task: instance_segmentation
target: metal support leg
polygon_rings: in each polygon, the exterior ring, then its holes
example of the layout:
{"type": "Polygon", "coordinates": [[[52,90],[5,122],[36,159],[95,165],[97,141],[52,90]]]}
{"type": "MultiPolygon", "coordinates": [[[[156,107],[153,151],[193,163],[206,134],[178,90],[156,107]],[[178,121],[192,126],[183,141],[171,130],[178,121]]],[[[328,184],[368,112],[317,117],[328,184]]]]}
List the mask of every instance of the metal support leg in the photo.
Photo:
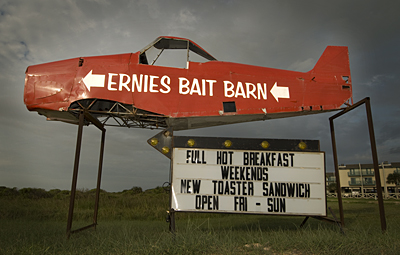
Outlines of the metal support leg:
{"type": "Polygon", "coordinates": [[[338,166],[337,151],[335,137],[334,127],[333,118],[330,118],[330,123],[331,137],[333,154],[334,160],[335,172],[337,195],[339,207],[339,211],[340,217],[341,226],[343,227],[345,226],[344,219],[343,206],[341,190],[340,179],[339,171],[338,166]]]}
{"type": "Polygon", "coordinates": [[[101,144],[99,162],[98,173],[97,182],[95,206],[94,212],[93,223],[95,226],[96,228],[97,222],[98,211],[99,201],[100,189],[102,172],[103,160],[104,151],[105,141],[105,129],[103,129],[102,132],[101,144]]]}
{"type": "Polygon", "coordinates": [[[329,209],[336,223],[340,229],[343,235],[344,234],[345,236],[345,233],[341,225],[341,223],[340,225],[336,217],[336,216],[331,208],[329,206],[329,209]]]}
{"type": "Polygon", "coordinates": [[[71,189],[70,201],[68,217],[66,235],[67,233],[67,238],[69,238],[71,233],[72,222],[74,207],[75,198],[77,181],[78,172],[80,156],[83,129],[84,119],[84,115],[82,111],[79,116],[79,124],[77,138],[75,157],[74,167],[73,174],[71,189]]]}
{"type": "Polygon", "coordinates": [[[334,158],[335,170],[336,179],[337,183],[338,198],[340,213],[342,227],[344,223],[342,216],[343,212],[342,205],[340,185],[339,172],[337,159],[337,155],[335,139],[333,124],[333,120],[338,117],[354,109],[363,104],[365,104],[366,108],[370,140],[371,149],[373,161],[375,175],[376,185],[380,215],[382,233],[386,231],[386,222],[382,191],[379,169],[375,138],[372,118],[370,102],[370,98],[367,97],[353,105],[348,107],[342,111],[333,116],[329,118],[331,126],[331,133],[334,158]]]}
{"type": "Polygon", "coordinates": [[[175,213],[173,209],[171,209],[170,212],[170,216],[169,229],[172,234],[175,234],[175,213]]]}
{"type": "Polygon", "coordinates": [[[377,191],[378,199],[380,214],[381,226],[382,232],[386,232],[386,222],[384,206],[382,192],[380,176],[378,160],[374,132],[370,102],[369,98],[368,97],[365,101],[368,123],[370,139],[371,150],[373,159],[374,170],[375,174],[375,178],[377,191]]]}
{"type": "Polygon", "coordinates": [[[300,228],[302,228],[308,220],[309,218],[309,216],[306,216],[306,217],[303,221],[300,226],[300,228]]]}
{"type": "MultiPolygon", "coordinates": [[[[169,228],[170,232],[174,235],[175,238],[175,213],[176,213],[172,207],[173,191],[172,183],[173,175],[173,160],[171,157],[170,164],[170,170],[169,183],[171,184],[170,188],[169,205],[170,209],[169,210],[169,220],[170,218],[169,224],[169,228]]],[[[173,130],[172,128],[164,133],[164,136],[166,132],[169,132],[170,136],[173,137],[173,130]]],[[[171,144],[171,148],[174,148],[174,141],[172,138],[171,144]]]]}
{"type": "Polygon", "coordinates": [[[96,228],[97,222],[98,211],[101,180],[103,161],[104,150],[105,142],[105,130],[102,124],[95,118],[87,112],[81,111],[79,115],[79,123],[77,139],[74,167],[72,183],[71,190],[70,203],[68,216],[67,229],[67,238],[69,238],[72,233],[76,233],[86,229],[92,228],[92,227],[96,228]],[[96,126],[102,131],[101,146],[100,151],[98,171],[96,192],[94,214],[93,219],[93,223],[85,227],[72,231],[71,231],[73,216],[75,198],[77,181],[79,164],[81,147],[82,141],[83,128],[85,117],[92,123],[96,126]]]}

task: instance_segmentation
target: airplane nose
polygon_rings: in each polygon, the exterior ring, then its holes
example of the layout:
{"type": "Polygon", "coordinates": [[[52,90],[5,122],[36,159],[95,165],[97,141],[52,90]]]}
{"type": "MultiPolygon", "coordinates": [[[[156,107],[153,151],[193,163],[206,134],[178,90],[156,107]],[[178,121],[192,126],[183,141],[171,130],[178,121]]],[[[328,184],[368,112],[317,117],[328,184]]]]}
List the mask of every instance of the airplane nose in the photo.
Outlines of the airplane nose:
{"type": "Polygon", "coordinates": [[[64,102],[68,101],[70,92],[73,86],[77,68],[78,68],[79,59],[69,59],[71,60],[66,60],[42,64],[29,66],[26,71],[24,98],[25,104],[30,108],[29,106],[64,102]]]}
{"type": "Polygon", "coordinates": [[[55,81],[49,80],[45,79],[47,80],[39,80],[34,82],[35,98],[38,99],[39,99],[56,95],[56,94],[61,92],[63,89],[63,85],[55,81]]]}

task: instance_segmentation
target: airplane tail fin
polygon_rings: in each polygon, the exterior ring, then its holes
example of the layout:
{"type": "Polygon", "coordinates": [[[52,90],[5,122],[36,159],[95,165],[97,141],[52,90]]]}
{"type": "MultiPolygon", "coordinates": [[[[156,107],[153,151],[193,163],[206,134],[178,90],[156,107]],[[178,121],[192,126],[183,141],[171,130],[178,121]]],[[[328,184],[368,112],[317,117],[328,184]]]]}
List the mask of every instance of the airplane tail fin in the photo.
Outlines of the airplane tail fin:
{"type": "Polygon", "coordinates": [[[325,50],[313,69],[311,70],[312,74],[318,75],[325,75],[332,74],[337,75],[337,78],[344,79],[343,77],[347,77],[346,79],[350,79],[350,69],[349,60],[348,47],[342,46],[328,46],[325,50]]]}
{"type": "Polygon", "coordinates": [[[328,46],[325,50],[313,69],[308,72],[311,82],[314,83],[319,84],[325,88],[322,96],[323,96],[326,103],[325,109],[335,109],[341,106],[343,103],[348,104],[352,104],[352,86],[350,70],[348,48],[344,46],[328,46]]]}

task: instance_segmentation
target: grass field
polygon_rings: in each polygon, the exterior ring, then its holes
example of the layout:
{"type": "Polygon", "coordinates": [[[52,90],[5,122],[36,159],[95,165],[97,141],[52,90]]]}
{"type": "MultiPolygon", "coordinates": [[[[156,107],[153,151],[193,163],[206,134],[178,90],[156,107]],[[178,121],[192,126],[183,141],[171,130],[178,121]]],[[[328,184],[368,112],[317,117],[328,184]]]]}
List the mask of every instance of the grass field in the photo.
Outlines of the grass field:
{"type": "MultiPolygon", "coordinates": [[[[144,192],[128,191],[117,193],[102,192],[101,197],[97,230],[91,229],[72,235],[68,241],[65,232],[69,199],[68,192],[63,191],[35,192],[29,191],[12,194],[2,192],[0,196],[0,254],[400,254],[400,201],[390,200],[385,202],[386,217],[388,228],[386,233],[381,232],[378,204],[376,200],[344,199],[345,229],[345,236],[336,225],[310,218],[303,228],[298,228],[305,217],[222,214],[177,213],[176,236],[170,234],[165,219],[168,206],[168,195],[159,188],[144,192]]],[[[73,229],[90,224],[93,212],[94,196],[93,191],[79,191],[77,197],[74,215],[73,229]]],[[[328,199],[328,205],[339,216],[337,199],[328,199]]]]}

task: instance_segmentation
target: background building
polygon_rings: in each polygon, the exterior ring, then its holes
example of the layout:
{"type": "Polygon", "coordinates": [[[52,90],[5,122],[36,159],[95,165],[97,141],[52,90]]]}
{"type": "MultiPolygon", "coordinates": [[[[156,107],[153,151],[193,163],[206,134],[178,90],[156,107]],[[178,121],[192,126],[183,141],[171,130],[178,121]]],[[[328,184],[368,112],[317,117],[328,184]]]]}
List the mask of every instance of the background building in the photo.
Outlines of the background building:
{"type": "MultiPolygon", "coordinates": [[[[341,191],[343,196],[348,197],[372,197],[376,196],[376,184],[374,168],[373,164],[350,164],[348,165],[339,165],[339,172],[341,191]]],[[[399,190],[396,191],[396,185],[393,183],[387,183],[387,178],[389,174],[398,173],[400,174],[400,162],[394,162],[392,163],[384,162],[379,165],[379,169],[383,194],[384,198],[399,198],[399,190]]],[[[326,173],[326,181],[328,192],[331,190],[329,188],[332,183],[336,183],[336,179],[334,173],[326,173]]]]}

